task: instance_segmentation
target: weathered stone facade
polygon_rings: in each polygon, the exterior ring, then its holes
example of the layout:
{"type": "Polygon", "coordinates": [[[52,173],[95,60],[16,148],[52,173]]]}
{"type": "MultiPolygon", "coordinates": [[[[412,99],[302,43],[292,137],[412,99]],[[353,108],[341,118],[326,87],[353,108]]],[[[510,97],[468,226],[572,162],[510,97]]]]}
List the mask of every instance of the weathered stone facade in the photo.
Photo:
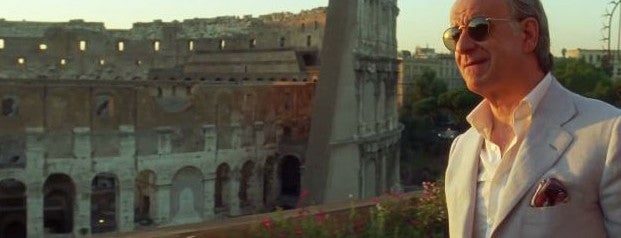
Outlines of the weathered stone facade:
{"type": "Polygon", "coordinates": [[[102,23],[74,21],[68,23],[0,22],[0,96],[2,111],[0,118],[0,237],[64,237],[82,237],[94,233],[140,229],[144,227],[168,226],[270,210],[277,206],[292,207],[300,193],[300,177],[309,130],[312,101],[319,70],[319,53],[325,22],[325,7],[297,14],[281,13],[252,18],[223,17],[212,19],[194,19],[181,22],[136,23],[131,30],[105,30],[102,23]]]}
{"type": "Polygon", "coordinates": [[[396,28],[396,19],[399,11],[396,0],[331,0],[322,52],[322,67],[313,109],[311,131],[306,155],[305,172],[314,176],[303,176],[303,185],[310,189],[313,200],[325,202],[343,201],[352,198],[368,198],[399,187],[399,142],[402,126],[398,123],[397,104],[397,90],[398,70],[396,28]]]}

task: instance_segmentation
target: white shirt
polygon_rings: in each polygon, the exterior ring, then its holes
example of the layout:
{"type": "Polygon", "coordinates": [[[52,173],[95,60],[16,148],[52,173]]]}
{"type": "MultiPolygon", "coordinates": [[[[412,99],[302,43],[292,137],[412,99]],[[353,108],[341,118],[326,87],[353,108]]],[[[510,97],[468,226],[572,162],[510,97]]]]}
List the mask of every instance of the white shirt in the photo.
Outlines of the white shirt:
{"type": "MultiPolygon", "coordinates": [[[[504,190],[508,175],[518,150],[531,125],[533,115],[552,81],[552,77],[549,72],[538,85],[533,89],[526,96],[515,109],[512,116],[513,120],[512,127],[514,134],[504,154],[496,144],[491,141],[492,119],[491,109],[488,100],[483,100],[467,117],[467,121],[483,136],[484,140],[480,153],[480,159],[478,176],[476,205],[473,234],[474,237],[491,237],[491,228],[497,221],[494,220],[498,207],[498,201],[506,200],[504,190]]],[[[506,196],[512,196],[509,190],[506,196]]]]}

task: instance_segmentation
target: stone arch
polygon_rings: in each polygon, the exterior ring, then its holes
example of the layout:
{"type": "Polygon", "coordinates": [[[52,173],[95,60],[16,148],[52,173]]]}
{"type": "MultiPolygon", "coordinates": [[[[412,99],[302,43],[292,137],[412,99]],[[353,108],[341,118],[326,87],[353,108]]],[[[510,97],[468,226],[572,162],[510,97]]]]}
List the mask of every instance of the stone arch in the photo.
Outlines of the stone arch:
{"type": "Polygon", "coordinates": [[[91,229],[92,233],[100,233],[116,231],[118,226],[119,216],[118,201],[119,189],[117,176],[111,173],[99,173],[91,180],[91,229]]]}
{"type": "Polygon", "coordinates": [[[76,190],[75,185],[71,178],[65,174],[51,174],[46,180],[43,187],[44,201],[43,211],[44,226],[47,232],[55,234],[67,234],[73,232],[74,220],[74,207],[76,190]]]}
{"type": "Polygon", "coordinates": [[[287,155],[280,160],[279,167],[280,194],[279,197],[279,206],[285,209],[291,209],[295,208],[300,195],[301,185],[301,162],[299,158],[295,156],[291,155],[287,155]]]}
{"type": "Polygon", "coordinates": [[[204,197],[204,186],[203,182],[204,176],[201,170],[192,166],[187,166],[179,170],[173,177],[171,189],[171,199],[170,199],[172,223],[175,224],[183,224],[201,221],[203,212],[205,198],[204,197]]]}
{"type": "Polygon", "coordinates": [[[217,212],[222,212],[228,210],[229,206],[228,202],[230,201],[230,191],[229,186],[231,178],[231,171],[230,166],[226,163],[221,163],[217,168],[216,173],[215,194],[214,192],[215,210],[217,212]]]}
{"type": "Polygon", "coordinates": [[[134,210],[135,212],[134,216],[139,225],[147,226],[152,224],[155,217],[155,209],[151,206],[155,205],[155,197],[157,188],[156,183],[157,176],[156,173],[150,170],[144,170],[139,173],[135,180],[135,198],[134,203],[135,205],[134,210]]]}
{"type": "Polygon", "coordinates": [[[26,237],[26,223],[27,225],[26,216],[26,188],[25,184],[18,180],[14,179],[5,179],[0,181],[0,237],[15,237],[17,238],[26,237]]]}
{"type": "Polygon", "coordinates": [[[255,195],[253,191],[256,187],[256,175],[254,171],[255,169],[255,163],[251,161],[248,161],[243,164],[241,172],[241,177],[239,190],[238,195],[239,200],[242,208],[249,207],[251,206],[254,199],[256,199],[255,195]]]}

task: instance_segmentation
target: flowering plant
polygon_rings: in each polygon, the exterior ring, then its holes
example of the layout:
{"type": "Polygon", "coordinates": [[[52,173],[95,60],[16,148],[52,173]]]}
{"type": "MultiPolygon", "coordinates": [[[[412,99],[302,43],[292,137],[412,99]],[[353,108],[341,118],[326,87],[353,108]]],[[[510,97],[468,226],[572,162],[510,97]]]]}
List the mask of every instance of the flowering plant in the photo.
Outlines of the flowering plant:
{"type": "Polygon", "coordinates": [[[329,237],[345,238],[354,237],[444,237],[448,236],[446,231],[448,222],[446,208],[443,185],[442,181],[423,183],[423,190],[421,196],[413,196],[401,193],[387,193],[380,197],[372,199],[374,206],[368,207],[368,205],[356,207],[352,200],[350,212],[345,215],[326,213],[320,210],[311,212],[306,206],[297,210],[297,215],[286,218],[281,210],[277,211],[274,216],[263,219],[259,226],[253,227],[250,237],[310,237],[314,238],[329,237]]]}

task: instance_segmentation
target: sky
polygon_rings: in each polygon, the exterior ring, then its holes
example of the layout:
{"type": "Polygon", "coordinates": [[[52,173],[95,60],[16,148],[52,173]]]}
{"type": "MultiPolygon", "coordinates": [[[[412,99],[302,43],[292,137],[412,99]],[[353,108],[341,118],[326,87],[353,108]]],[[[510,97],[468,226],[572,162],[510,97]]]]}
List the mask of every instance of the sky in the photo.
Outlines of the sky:
{"type": "MultiPolygon", "coordinates": [[[[167,21],[230,15],[238,16],[249,15],[255,16],[276,12],[286,11],[296,13],[302,10],[328,5],[329,0],[2,0],[3,4],[0,8],[0,18],[11,21],[67,21],[71,19],[83,19],[87,21],[104,22],[108,29],[129,29],[133,22],[150,22],[156,19],[167,21]]],[[[610,0],[542,0],[549,20],[552,42],[552,53],[559,56],[562,49],[584,48],[589,49],[604,49],[602,29],[604,25],[606,9],[611,9],[610,0]]],[[[435,48],[437,52],[449,52],[443,47],[440,36],[448,26],[448,15],[454,0],[398,0],[400,10],[397,29],[398,46],[400,50],[414,50],[417,46],[435,48]]],[[[619,9],[614,13],[613,29],[618,29],[619,9]]],[[[613,49],[617,44],[617,31],[613,31],[613,49]]]]}

